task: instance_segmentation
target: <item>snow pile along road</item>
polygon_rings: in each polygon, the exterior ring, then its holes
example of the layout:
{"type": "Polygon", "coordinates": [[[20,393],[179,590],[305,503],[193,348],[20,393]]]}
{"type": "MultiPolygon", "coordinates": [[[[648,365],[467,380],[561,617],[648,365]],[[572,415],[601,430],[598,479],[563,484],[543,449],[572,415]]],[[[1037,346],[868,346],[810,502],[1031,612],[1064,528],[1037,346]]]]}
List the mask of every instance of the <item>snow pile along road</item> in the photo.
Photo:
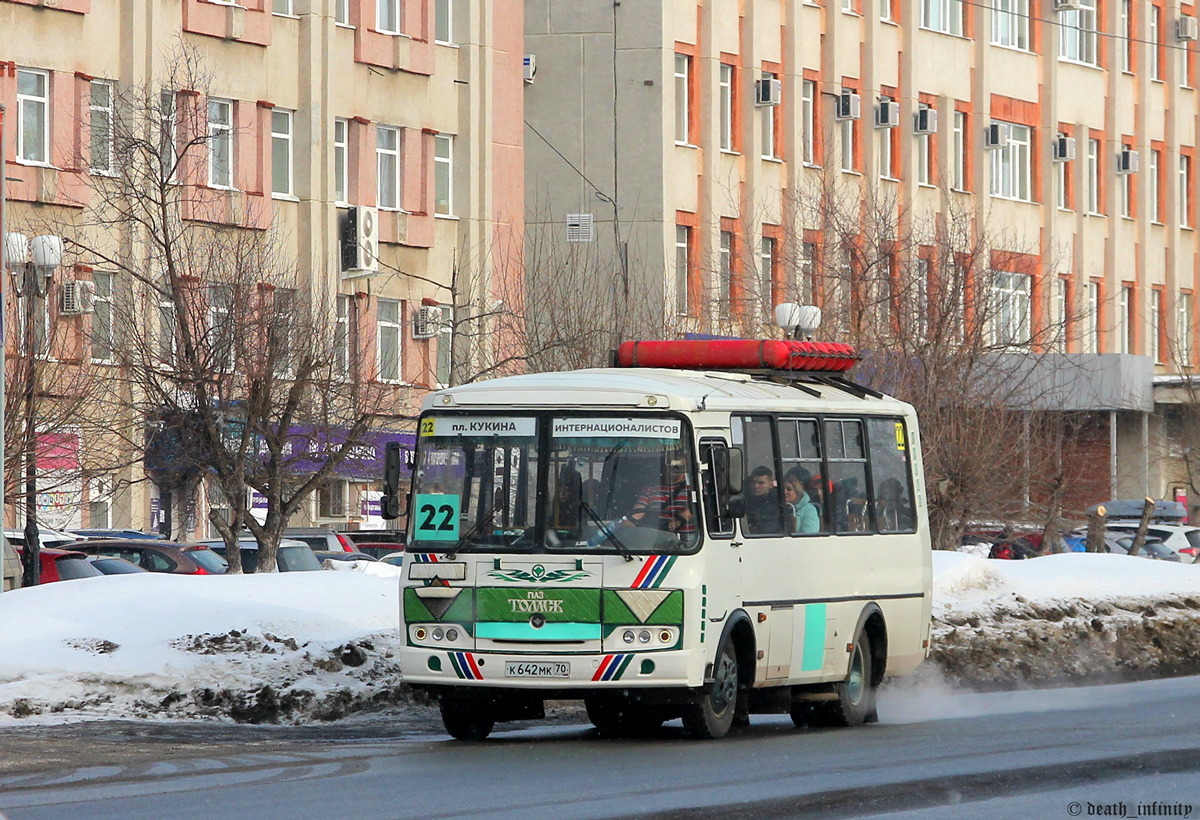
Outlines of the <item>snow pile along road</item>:
{"type": "MultiPolygon", "coordinates": [[[[60,582],[0,595],[0,725],[99,718],[223,719],[244,722],[302,722],[332,719],[408,700],[411,692],[400,683],[398,666],[399,568],[373,563],[354,571],[191,577],[147,573],[60,582]]],[[[1062,682],[1085,683],[1200,672],[1200,568],[1122,556],[1066,554],[1021,561],[994,561],[958,553],[935,551],[933,660],[921,668],[913,682],[946,681],[982,689],[1062,682]]]]}
{"type": "Polygon", "coordinates": [[[952,683],[986,689],[1004,689],[1027,685],[1094,683],[1200,673],[1200,567],[1117,555],[1072,553],[1046,556],[1024,561],[997,561],[954,552],[934,551],[933,663],[922,669],[917,679],[941,674],[952,683]]]}

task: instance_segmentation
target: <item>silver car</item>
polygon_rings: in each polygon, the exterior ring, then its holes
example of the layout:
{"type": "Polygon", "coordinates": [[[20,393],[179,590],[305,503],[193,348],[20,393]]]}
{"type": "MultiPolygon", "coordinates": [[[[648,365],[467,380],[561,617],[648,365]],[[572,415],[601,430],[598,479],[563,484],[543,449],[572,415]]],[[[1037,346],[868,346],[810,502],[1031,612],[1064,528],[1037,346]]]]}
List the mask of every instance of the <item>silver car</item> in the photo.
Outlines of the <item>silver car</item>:
{"type": "MultiPolygon", "coordinates": [[[[322,564],[308,544],[294,539],[284,538],[280,543],[277,554],[277,568],[279,572],[302,571],[318,571],[323,569],[322,564]]],[[[243,573],[254,573],[258,565],[258,542],[252,538],[240,538],[238,542],[243,573]]],[[[207,539],[196,543],[207,547],[222,557],[226,559],[226,546],[223,539],[207,539]]]]}

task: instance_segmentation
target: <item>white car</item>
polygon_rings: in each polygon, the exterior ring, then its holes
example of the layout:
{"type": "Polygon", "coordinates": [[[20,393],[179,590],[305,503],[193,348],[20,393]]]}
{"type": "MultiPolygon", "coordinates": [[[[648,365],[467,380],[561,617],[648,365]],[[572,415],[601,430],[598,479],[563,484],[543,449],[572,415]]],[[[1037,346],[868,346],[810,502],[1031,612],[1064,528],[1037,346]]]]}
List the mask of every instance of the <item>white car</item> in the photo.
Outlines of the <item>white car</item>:
{"type": "MultiPolygon", "coordinates": [[[[1200,554],[1200,526],[1152,523],[1147,530],[1147,538],[1159,539],[1164,546],[1179,554],[1183,563],[1195,563],[1200,554]]],[[[1109,521],[1106,527],[1107,531],[1131,535],[1137,532],[1138,521],[1109,521]]]]}

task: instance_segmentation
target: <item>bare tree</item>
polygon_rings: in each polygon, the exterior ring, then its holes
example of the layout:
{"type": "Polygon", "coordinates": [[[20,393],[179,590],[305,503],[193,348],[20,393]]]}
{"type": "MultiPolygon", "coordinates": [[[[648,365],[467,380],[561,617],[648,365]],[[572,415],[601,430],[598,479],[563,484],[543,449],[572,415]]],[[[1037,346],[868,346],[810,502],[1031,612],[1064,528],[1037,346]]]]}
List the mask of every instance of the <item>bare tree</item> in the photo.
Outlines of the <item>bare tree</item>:
{"type": "MultiPolygon", "coordinates": [[[[85,263],[118,273],[112,306],[115,332],[112,356],[122,389],[113,392],[114,402],[133,405],[148,426],[149,469],[163,487],[193,498],[203,483],[212,499],[210,520],[224,538],[232,570],[240,570],[237,531],[246,526],[260,543],[259,571],[274,571],[281,532],[305,502],[350,457],[381,414],[398,403],[397,390],[368,381],[338,330],[332,298],[322,283],[306,280],[285,252],[282,231],[262,218],[251,195],[208,186],[209,163],[220,163],[229,146],[223,135],[209,133],[205,67],[192,50],[179,48],[160,86],[124,89],[116,101],[111,131],[113,158],[111,174],[91,176],[91,199],[73,227],[73,246],[85,263]],[[251,514],[250,489],[264,497],[267,509],[261,521],[251,514]]],[[[131,444],[143,445],[137,425],[123,431],[131,444]]]]}

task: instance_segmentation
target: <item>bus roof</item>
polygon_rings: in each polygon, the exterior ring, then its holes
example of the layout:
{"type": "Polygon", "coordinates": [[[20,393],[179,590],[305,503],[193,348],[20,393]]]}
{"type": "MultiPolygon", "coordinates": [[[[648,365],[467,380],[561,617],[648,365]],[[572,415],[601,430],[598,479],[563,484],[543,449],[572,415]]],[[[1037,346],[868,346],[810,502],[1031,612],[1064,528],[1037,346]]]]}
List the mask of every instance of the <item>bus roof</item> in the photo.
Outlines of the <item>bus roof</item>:
{"type": "Polygon", "coordinates": [[[804,388],[754,377],[744,373],[650,368],[596,368],[579,370],[530,374],[506,377],[435,391],[425,398],[424,410],[447,410],[504,406],[528,408],[634,408],[646,410],[721,411],[743,412],[749,410],[795,411],[798,407],[825,412],[877,412],[908,413],[911,409],[907,404],[891,397],[863,393],[839,384],[837,379],[800,381],[804,388]]]}

